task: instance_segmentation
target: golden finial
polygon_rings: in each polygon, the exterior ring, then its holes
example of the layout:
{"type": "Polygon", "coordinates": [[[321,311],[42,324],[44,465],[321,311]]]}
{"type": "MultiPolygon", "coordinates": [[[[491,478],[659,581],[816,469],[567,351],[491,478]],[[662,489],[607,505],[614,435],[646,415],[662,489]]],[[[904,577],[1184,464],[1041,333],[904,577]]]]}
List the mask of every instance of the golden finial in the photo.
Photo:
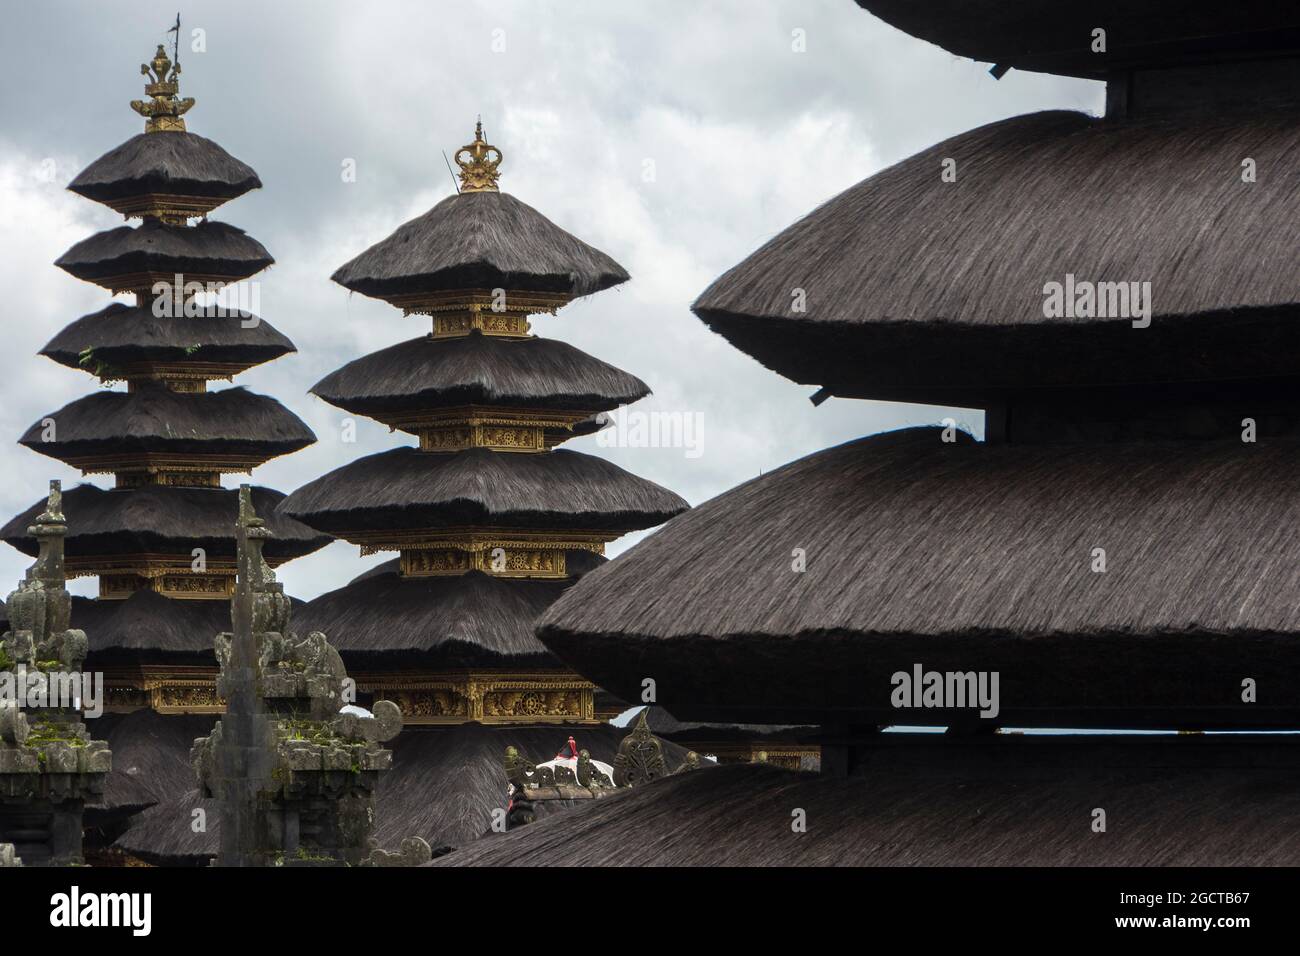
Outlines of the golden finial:
{"type": "Polygon", "coordinates": [[[473,192],[498,191],[498,168],[503,158],[501,152],[494,146],[487,143],[483,136],[481,120],[476,123],[475,142],[462,147],[455,155],[454,160],[460,168],[461,193],[473,192]],[[466,153],[470,158],[467,162],[461,158],[466,153]]]}
{"type": "Polygon", "coordinates": [[[145,88],[146,95],[152,98],[148,101],[134,100],[129,105],[139,114],[147,118],[146,132],[185,131],[186,125],[182,115],[194,105],[194,98],[178,98],[178,78],[181,71],[180,63],[173,64],[166,54],[164,45],[159,44],[151,64],[141,64],[141,74],[149,78],[145,88]]]}

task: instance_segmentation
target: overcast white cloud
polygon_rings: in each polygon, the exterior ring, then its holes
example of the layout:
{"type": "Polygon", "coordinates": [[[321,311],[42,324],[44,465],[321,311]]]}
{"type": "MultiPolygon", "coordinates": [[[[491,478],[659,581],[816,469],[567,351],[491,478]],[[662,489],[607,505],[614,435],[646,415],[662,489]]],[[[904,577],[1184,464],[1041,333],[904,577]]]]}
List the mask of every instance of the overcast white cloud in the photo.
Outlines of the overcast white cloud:
{"type": "MultiPolygon", "coordinates": [[[[197,98],[188,125],[259,170],[265,188],[222,207],[214,216],[244,228],[268,247],[278,263],[261,276],[261,314],[297,342],[299,353],[240,376],[239,384],[279,397],[317,432],[317,445],[256,470],[254,481],[287,491],[360,455],[411,441],[361,419],[355,445],[340,441],[343,414],[306,394],[312,382],[354,357],[427,332],[427,321],[345,291],[328,280],[333,269],[454,189],[442,157],[466,142],[480,113],[489,138],[505,152],[502,187],[623,263],[633,280],[533,323],[539,334],[561,338],[646,380],[656,393],[637,408],[697,412],[703,415],[703,455],[690,459],[679,449],[603,449],[590,437],[568,446],[601,455],[700,502],[750,477],[820,448],[868,433],[942,417],[936,408],[835,400],[814,409],[808,393],[738,352],[692,317],[688,305],[714,278],[794,220],[855,182],[937,141],[986,122],[1042,108],[1101,109],[1100,84],[1013,72],[994,82],[984,65],[964,61],[885,26],[848,0],[620,3],[553,0],[501,3],[208,0],[183,4],[183,93],[197,98]],[[356,162],[357,182],[345,183],[339,173],[348,158],[356,162]],[[205,52],[188,50],[193,28],[204,31],[205,52]],[[806,53],[791,48],[795,30],[805,31],[806,53]]],[[[120,222],[113,213],[62,189],[82,166],[143,128],[126,102],[141,95],[139,68],[176,14],[176,0],[116,3],[47,0],[7,4],[0,53],[0,274],[8,313],[0,426],[0,512],[10,515],[35,502],[49,477],[80,481],[72,469],[11,444],[32,421],[99,386],[92,380],[34,355],[62,325],[107,303],[102,291],[65,275],[51,264],[72,242],[120,222]]],[[[378,558],[358,559],[355,547],[337,544],[282,569],[289,591],[308,598],[342,584],[378,558]]],[[[0,555],[0,578],[17,579],[27,561],[6,547],[0,555]]]]}

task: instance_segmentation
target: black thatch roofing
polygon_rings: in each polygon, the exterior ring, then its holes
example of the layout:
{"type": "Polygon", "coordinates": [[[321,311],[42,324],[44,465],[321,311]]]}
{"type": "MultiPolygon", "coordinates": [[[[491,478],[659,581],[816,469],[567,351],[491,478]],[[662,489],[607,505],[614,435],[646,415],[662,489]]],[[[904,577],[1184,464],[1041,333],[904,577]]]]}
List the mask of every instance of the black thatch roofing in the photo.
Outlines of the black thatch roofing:
{"type": "Polygon", "coordinates": [[[187,787],[135,816],[126,831],[114,841],[113,846],[155,866],[208,866],[219,850],[220,806],[216,799],[200,799],[192,769],[187,787]],[[195,833],[192,823],[197,807],[205,810],[206,830],[195,833]]]}
{"type": "Polygon", "coordinates": [[[254,458],[260,463],[311,445],[316,438],[304,422],[273,398],[238,387],[203,393],[179,393],[157,383],[143,382],[130,392],[99,392],[73,402],[30,426],[18,443],[60,461],[107,455],[126,455],[137,452],[217,454],[254,458]],[[45,421],[51,419],[55,422],[54,441],[44,441],[45,421]]]}
{"type": "MultiPolygon", "coordinates": [[[[517,747],[522,755],[534,761],[547,761],[563,748],[569,735],[595,759],[612,764],[618,747],[628,730],[607,725],[493,726],[466,724],[448,728],[407,730],[395,742],[393,768],[380,782],[375,835],[383,846],[396,846],[404,836],[421,835],[435,848],[462,846],[490,831],[492,809],[506,807],[506,779],[501,765],[507,745],[517,747]]],[[[670,769],[682,764],[686,751],[670,742],[663,742],[665,759],[670,769]]],[[[560,809],[539,804],[543,812],[560,809]]]]}
{"type": "Polygon", "coordinates": [[[535,620],[572,582],[568,580],[503,579],[473,570],[460,576],[402,577],[394,570],[373,570],[343,587],[316,597],[295,614],[294,627],[301,632],[324,631],[352,669],[365,664],[378,667],[385,661],[394,666],[410,658],[451,668],[501,665],[507,659],[516,663],[560,669],[560,665],[534,635],[535,620]]]}
{"type": "Polygon", "coordinates": [[[566,232],[530,206],[503,192],[476,192],[450,196],[339,268],[331,278],[347,288],[376,298],[456,290],[501,288],[509,291],[564,293],[578,298],[628,281],[628,273],[613,259],[566,232]]]}
{"type": "MultiPolygon", "coordinates": [[[[803,742],[819,732],[819,728],[814,726],[759,724],[733,724],[680,721],[661,706],[650,706],[641,709],[647,712],[646,718],[647,726],[658,736],[664,739],[677,741],[685,745],[693,741],[738,741],[803,742]]],[[[640,710],[631,719],[627,726],[634,725],[640,714],[640,710]]]]}
{"type": "Polygon", "coordinates": [[[139,134],[95,160],[73,179],[68,188],[79,195],[111,205],[112,201],[150,194],[214,197],[229,200],[262,185],[255,172],[211,140],[188,132],[170,132],[166,135],[139,134]]]}
{"type": "Polygon", "coordinates": [[[84,630],[88,637],[91,664],[99,666],[128,660],[144,663],[165,661],[172,664],[215,665],[213,645],[216,634],[231,630],[230,604],[223,600],[175,600],[152,591],[140,590],[123,599],[103,600],[73,596],[72,626],[84,630]]]}
{"type": "Polygon", "coordinates": [[[135,812],[150,806],[172,800],[195,786],[195,776],[189,757],[194,738],[208,735],[217,718],[213,715],[162,715],[148,708],[122,714],[106,714],[87,723],[93,738],[107,740],[113,755],[113,767],[106,779],[102,803],[99,809],[107,813],[135,812]]]}
{"type": "Polygon", "coordinates": [[[941,429],[921,427],[854,441],[795,461],[701,505],[574,586],[539,621],[539,636],[566,664],[624,699],[636,700],[642,675],[655,675],[661,704],[682,719],[767,723],[950,723],[952,711],[891,708],[892,675],[921,663],[928,671],[999,671],[1002,724],[1131,727],[1300,723],[1300,563],[1296,562],[1293,529],[1300,525],[1300,502],[1292,492],[1300,443],[1166,442],[1026,446],[943,442],[941,429]],[[1266,675],[1271,689],[1266,702],[1242,704],[1242,679],[1266,675]],[[1106,549],[1106,572],[1093,572],[1094,548],[1106,549]],[[806,572],[791,570],[797,548],[806,549],[806,572]]]}
{"type": "Polygon", "coordinates": [[[106,376],[115,369],[145,363],[206,363],[250,367],[267,362],[296,350],[290,340],[263,319],[251,324],[251,316],[236,315],[184,318],[156,317],[149,305],[131,306],[114,302],[104,309],[77,319],[54,336],[39,353],[64,366],[92,370],[97,366],[104,367],[106,376]],[[83,354],[89,350],[91,354],[83,365],[83,354]]]}
{"type": "Polygon", "coordinates": [[[1300,149],[1300,125],[1294,112],[1276,115],[1199,117],[1189,122],[1097,120],[1080,113],[1053,111],[1017,117],[959,135],[855,185],[782,232],[711,285],[692,307],[709,326],[766,365],[797,382],[828,385],[836,394],[940,400],[946,390],[1196,380],[1293,374],[1300,370],[1300,270],[1295,269],[1295,250],[1300,244],[1300,170],[1291,159],[1300,149]],[[1130,319],[1044,318],[1045,283],[1065,283],[1067,274],[1089,282],[1150,282],[1151,327],[1134,329],[1130,319]],[[1258,181],[1246,185],[1237,174],[1246,155],[1257,161],[1258,181]],[[941,181],[944,158],[957,161],[956,182],[941,181]],[[798,288],[806,293],[806,312],[792,312],[798,288]]]}
{"type": "Polygon", "coordinates": [[[1032,70],[1096,78],[1135,66],[1160,65],[1224,54],[1245,55],[1296,48],[1300,43],[1300,12],[1291,5],[1262,0],[1225,4],[1216,0],[1183,0],[1173,7],[1164,0],[1091,0],[1087,3],[1056,0],[902,0],[857,0],[858,4],[899,29],[940,46],[960,56],[1032,70]],[[1104,55],[1092,52],[1092,31],[1099,26],[1107,30],[1107,50],[1104,55]]]}
{"type": "MultiPolygon", "coordinates": [[[[490,830],[493,810],[506,808],[507,784],[502,764],[506,747],[514,746],[532,760],[548,760],[563,747],[569,735],[595,759],[611,763],[625,731],[608,725],[489,726],[473,723],[444,728],[408,729],[387,745],[394,751],[393,767],[381,777],[377,796],[375,836],[381,846],[395,848],[408,836],[423,836],[437,852],[472,842],[490,830]]],[[[219,842],[219,814],[214,800],[200,801],[197,790],[192,789],[141,814],[115,845],[154,863],[195,863],[216,855],[219,842]],[[194,807],[207,806],[207,833],[195,834],[189,824],[194,807]]],[[[666,741],[663,748],[670,768],[681,764],[685,751],[666,741]]],[[[570,805],[538,804],[538,817],[545,818],[570,805]]]]}
{"type": "Polygon", "coordinates": [[[1291,837],[1300,820],[1300,794],[1292,783],[1297,769],[1293,742],[1191,737],[1138,740],[1002,737],[995,745],[1016,741],[1026,745],[1002,760],[964,760],[948,740],[910,743],[873,755],[865,776],[842,778],[796,773],[761,764],[722,765],[670,777],[575,808],[568,813],[471,843],[433,862],[437,866],[555,867],[560,866],[810,866],[814,865],[925,866],[1259,866],[1300,864],[1300,845],[1291,837]],[[1108,832],[1101,837],[1089,828],[1092,807],[1106,809],[1108,832]],[[798,807],[807,812],[807,833],[791,833],[791,811],[798,807]],[[1170,760],[1171,745],[1191,758],[1170,760]]]}
{"type": "MultiPolygon", "coordinates": [[[[69,559],[87,556],[150,553],[190,555],[193,548],[204,548],[209,561],[219,557],[233,559],[235,552],[235,525],[238,512],[238,490],[221,488],[194,488],[151,485],[127,490],[107,490],[85,483],[64,493],[64,507],[67,519],[66,553],[69,559]]],[[[268,560],[277,562],[309,554],[328,544],[331,538],[275,511],[284,494],[270,488],[252,487],[253,506],[275,536],[267,541],[264,552],[268,560]]],[[[44,498],[0,528],[0,538],[24,554],[35,556],[38,548],[26,530],[45,506],[44,498]]]]}
{"type": "Polygon", "coordinates": [[[150,272],[170,275],[174,273],[221,277],[231,281],[248,278],[275,262],[263,245],[240,229],[227,223],[207,220],[192,226],[168,224],[149,218],[137,227],[123,226],[98,233],[74,245],[54,263],[76,277],[90,282],[150,272]]]}
{"type": "Polygon", "coordinates": [[[371,415],[472,404],[497,405],[564,410],[607,411],[644,397],[651,392],[644,382],[561,341],[539,338],[509,339],[472,333],[459,339],[437,339],[427,336],[404,342],[357,359],[325,377],[312,388],[313,393],[333,405],[358,414],[371,415]]]}
{"type": "Polygon", "coordinates": [[[628,531],[656,526],[690,507],[682,498],[603,459],[567,450],[531,454],[503,453],[476,448],[453,453],[432,453],[404,447],[355,460],[291,492],[281,507],[282,512],[335,535],[353,531],[451,527],[628,531]]]}

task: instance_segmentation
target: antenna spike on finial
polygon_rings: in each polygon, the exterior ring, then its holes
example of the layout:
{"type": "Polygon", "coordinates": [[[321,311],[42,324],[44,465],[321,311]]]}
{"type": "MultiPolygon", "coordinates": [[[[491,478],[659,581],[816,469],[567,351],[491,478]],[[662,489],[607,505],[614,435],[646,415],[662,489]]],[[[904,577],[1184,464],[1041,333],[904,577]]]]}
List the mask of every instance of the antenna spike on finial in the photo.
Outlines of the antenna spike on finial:
{"type": "Polygon", "coordinates": [[[498,192],[499,169],[503,156],[499,149],[486,141],[483,135],[481,117],[476,123],[475,138],[472,143],[460,148],[453,157],[460,170],[460,193],[481,192],[498,192]]]}

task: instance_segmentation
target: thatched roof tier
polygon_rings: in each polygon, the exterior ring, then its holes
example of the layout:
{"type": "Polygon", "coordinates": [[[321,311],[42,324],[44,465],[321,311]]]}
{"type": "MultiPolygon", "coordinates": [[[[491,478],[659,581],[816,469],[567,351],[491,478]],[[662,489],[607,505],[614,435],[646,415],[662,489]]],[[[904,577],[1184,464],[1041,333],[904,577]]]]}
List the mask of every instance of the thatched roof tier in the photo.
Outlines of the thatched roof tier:
{"type": "Polygon", "coordinates": [[[1255,56],[1300,48],[1300,14],[1294,7],[1269,0],[1247,0],[1229,5],[1213,0],[1185,0],[1173,12],[1163,0],[1103,0],[1085,3],[1056,0],[936,0],[918,4],[909,0],[857,0],[858,4],[895,27],[963,57],[1029,70],[1097,78],[1141,66],[1164,66],[1234,56],[1255,56]],[[1100,26],[1106,28],[1106,51],[1102,53],[1092,51],[1093,30],[1100,26]]]}
{"type": "Polygon", "coordinates": [[[192,770],[187,787],[152,806],[133,818],[125,832],[114,841],[113,846],[155,866],[210,866],[219,850],[220,806],[218,800],[200,797],[192,770]],[[192,826],[182,826],[184,820],[194,820],[194,811],[201,808],[205,811],[206,829],[197,833],[192,826]]]}
{"type": "Polygon", "coordinates": [[[583,577],[539,621],[540,639],[577,672],[625,699],[636,701],[645,675],[656,679],[660,704],[681,719],[742,723],[947,724],[976,712],[892,706],[893,676],[915,671],[1000,673],[1000,723],[1010,726],[1300,726],[1300,569],[1293,542],[1300,506],[1290,487],[1300,459],[1300,442],[1190,441],[1040,445],[945,442],[943,429],[918,427],[851,442],[795,461],[697,507],[611,563],[583,577]],[[1268,700],[1242,703],[1245,678],[1269,683],[1268,700]]]}
{"type": "Polygon", "coordinates": [[[692,306],[705,322],[739,348],[796,382],[823,385],[840,395],[933,400],[957,389],[985,393],[1011,388],[1232,379],[1300,373],[1300,271],[1294,267],[1300,240],[1300,169],[1290,160],[1300,149],[1300,127],[1295,112],[1263,115],[1227,114],[1186,123],[1099,120],[1080,113],[1052,111],[1011,118],[959,135],[860,182],[785,230],[713,283],[692,306]],[[1150,326],[1134,329],[1132,318],[1045,317],[1047,283],[1072,283],[1149,283],[1150,326]],[[1247,185],[1238,174],[1244,155],[1255,160],[1259,179],[1247,185]],[[956,182],[943,182],[941,162],[949,157],[957,162],[956,182]]]}
{"type": "MultiPolygon", "coordinates": [[[[407,730],[393,742],[393,767],[380,785],[375,834],[383,846],[396,846],[404,836],[423,835],[435,849],[462,846],[490,832],[492,810],[506,807],[506,781],[502,765],[505,749],[513,745],[529,760],[548,760],[563,748],[569,736],[594,759],[613,764],[618,746],[629,730],[605,725],[492,726],[473,723],[444,728],[407,730]]],[[[686,751],[670,742],[662,743],[667,765],[673,769],[683,762],[686,751]]],[[[539,820],[571,807],[571,803],[559,805],[536,804],[539,820]]]]}
{"type": "Polygon", "coordinates": [[[184,131],[174,131],[165,136],[138,134],[94,161],[71,181],[69,190],[124,213],[131,213],[169,197],[201,197],[208,200],[207,207],[212,208],[262,185],[254,170],[228,153],[212,140],[184,131]]]}
{"type": "Polygon", "coordinates": [[[231,629],[230,606],[227,600],[176,600],[150,590],[140,590],[121,600],[107,600],[73,597],[72,614],[73,626],[87,632],[90,650],[90,662],[98,666],[122,662],[215,665],[213,642],[215,635],[231,629]],[[193,655],[191,660],[180,655],[193,655]]]}
{"type": "Polygon", "coordinates": [[[75,277],[115,290],[149,288],[156,281],[173,281],[174,274],[182,274],[186,282],[233,281],[249,278],[275,262],[263,245],[238,228],[223,222],[205,221],[193,226],[171,225],[150,218],[137,227],[123,226],[98,233],[74,245],[54,263],[75,277]]]}
{"type": "Polygon", "coordinates": [[[159,365],[189,365],[222,366],[225,376],[275,359],[296,350],[292,342],[265,320],[248,315],[172,318],[155,316],[150,305],[128,305],[115,302],[102,310],[77,319],[53,337],[39,353],[66,367],[89,371],[106,378],[140,368],[159,365]]]}
{"type": "Polygon", "coordinates": [[[216,715],[162,715],[148,708],[126,713],[108,714],[87,722],[96,739],[107,740],[114,756],[113,770],[106,778],[101,810],[108,812],[136,812],[150,806],[172,800],[195,786],[195,779],[189,756],[195,738],[208,735],[217,719],[216,715]]]}
{"type": "MultiPolygon", "coordinates": [[[[684,722],[679,720],[661,706],[650,706],[645,708],[647,726],[659,737],[684,743],[702,740],[789,743],[801,743],[809,740],[820,733],[820,728],[815,726],[756,724],[728,724],[704,722],[684,722]]],[[[631,717],[628,726],[633,726],[639,718],[639,713],[631,717]]]]}
{"type": "Polygon", "coordinates": [[[499,578],[476,570],[459,576],[409,577],[400,575],[393,563],[386,563],[344,586],[316,597],[295,613],[294,626],[301,632],[324,631],[351,669],[414,666],[446,669],[512,666],[560,669],[561,665],[537,639],[533,631],[537,618],[573,582],[569,579],[551,580],[499,578]]]}
{"type": "MultiPolygon", "coordinates": [[[[127,490],[107,490],[85,483],[63,494],[69,532],[65,540],[68,560],[129,554],[185,555],[187,563],[193,548],[203,548],[209,561],[235,558],[235,525],[238,512],[238,490],[150,485],[127,490]]],[[[267,540],[264,553],[272,564],[309,554],[328,544],[331,538],[275,511],[284,494],[271,488],[252,487],[253,506],[275,536],[267,540]]],[[[24,554],[36,556],[35,542],[25,531],[45,506],[44,498],[0,528],[0,538],[24,554]]]]}
{"type": "MultiPolygon", "coordinates": [[[[424,837],[438,854],[473,842],[491,831],[493,809],[504,809],[508,801],[503,759],[507,747],[514,746],[531,759],[548,760],[564,746],[569,735],[594,758],[611,764],[626,730],[602,725],[489,726],[473,723],[444,728],[407,729],[386,745],[393,750],[393,768],[384,775],[377,792],[374,836],[383,848],[396,848],[406,836],[424,837]]],[[[156,864],[201,863],[218,852],[220,826],[215,801],[201,799],[193,788],[142,813],[115,845],[156,864]],[[188,823],[195,807],[207,807],[208,832],[196,834],[188,823]]],[[[536,804],[538,820],[569,810],[573,804],[559,801],[536,804]]],[[[685,752],[674,744],[664,742],[665,759],[671,768],[681,763],[685,752]]]]}
{"type": "Polygon", "coordinates": [[[639,379],[560,341],[535,337],[521,339],[484,336],[476,331],[462,338],[434,340],[431,335],[403,342],[348,363],[313,386],[312,392],[327,402],[350,412],[381,418],[410,412],[468,405],[485,405],[596,412],[607,411],[647,396],[651,390],[639,379]]]}
{"type": "Polygon", "coordinates": [[[315,437],[307,425],[275,399],[237,387],[211,392],[176,392],[159,383],[142,382],[131,392],[99,392],[75,401],[30,426],[18,442],[36,452],[90,470],[112,470],[102,465],[106,460],[126,463],[155,454],[225,461],[228,470],[241,470],[313,444],[315,437]],[[47,420],[54,422],[53,438],[46,442],[47,420]],[[238,460],[244,467],[229,469],[229,463],[238,460]]]}
{"type": "Polygon", "coordinates": [[[843,777],[792,772],[761,764],[720,765],[665,778],[573,808],[570,812],[471,843],[433,862],[434,866],[485,866],[527,868],[613,866],[1259,866],[1300,864],[1300,846],[1291,836],[1300,821],[1300,794],[1292,784],[1297,768],[1295,741],[1253,737],[995,737],[982,747],[931,735],[920,741],[886,733],[863,776],[843,777]],[[1123,839],[1097,837],[1086,830],[1092,807],[1104,807],[1112,833],[1122,826],[1123,839]],[[804,808],[811,823],[805,834],[790,836],[791,809],[804,808]]]}
{"type": "Polygon", "coordinates": [[[625,282],[630,277],[615,260],[565,231],[531,207],[506,192],[467,192],[447,197],[426,213],[410,221],[338,269],[331,278],[353,291],[381,299],[456,291],[502,289],[522,293],[551,293],[574,297],[584,296],[625,282]]]}
{"type": "Polygon", "coordinates": [[[353,532],[411,531],[468,528],[606,532],[624,532],[656,526],[690,507],[682,498],[603,459],[566,450],[532,454],[505,454],[477,447],[453,453],[435,453],[404,447],[354,460],[289,494],[280,511],[322,530],[346,538],[353,532]]]}

